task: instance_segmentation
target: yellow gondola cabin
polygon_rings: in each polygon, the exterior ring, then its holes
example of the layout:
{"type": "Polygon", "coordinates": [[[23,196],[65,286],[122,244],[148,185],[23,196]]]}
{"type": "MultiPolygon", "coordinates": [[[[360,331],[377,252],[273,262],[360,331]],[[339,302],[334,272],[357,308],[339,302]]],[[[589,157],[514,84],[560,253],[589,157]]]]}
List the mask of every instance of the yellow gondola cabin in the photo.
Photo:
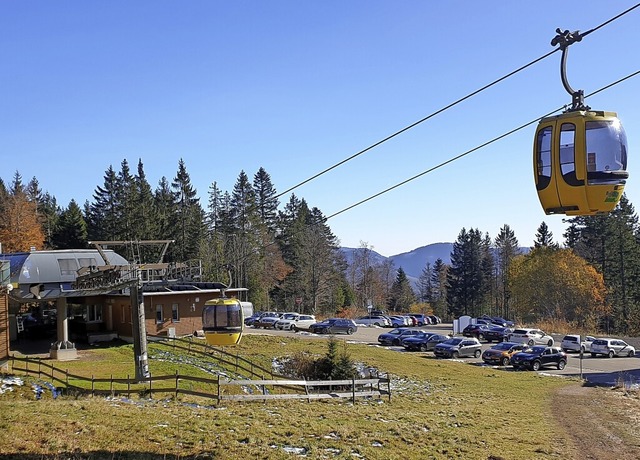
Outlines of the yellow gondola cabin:
{"type": "Polygon", "coordinates": [[[209,300],[205,304],[202,315],[203,329],[207,343],[210,345],[219,346],[234,345],[240,342],[244,326],[244,321],[242,305],[238,299],[232,298],[221,298],[209,300]]]}
{"type": "Polygon", "coordinates": [[[628,174],[627,169],[627,142],[624,130],[615,113],[611,112],[584,110],[567,111],[560,115],[543,118],[539,123],[536,133],[534,145],[534,170],[536,187],[541,204],[546,214],[593,215],[610,212],[614,209],[622,195],[628,174]]]}

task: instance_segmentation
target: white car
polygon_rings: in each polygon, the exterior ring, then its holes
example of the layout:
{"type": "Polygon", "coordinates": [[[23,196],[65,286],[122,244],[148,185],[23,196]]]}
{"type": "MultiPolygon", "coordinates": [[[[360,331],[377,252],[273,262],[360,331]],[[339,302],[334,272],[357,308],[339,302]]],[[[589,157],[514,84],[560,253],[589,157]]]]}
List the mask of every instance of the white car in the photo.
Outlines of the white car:
{"type": "Polygon", "coordinates": [[[508,335],[508,342],[525,343],[530,346],[537,345],[545,345],[550,347],[554,345],[554,340],[552,337],[541,330],[529,328],[516,328],[508,335]]]}
{"type": "Polygon", "coordinates": [[[622,356],[633,357],[635,354],[635,348],[622,340],[613,338],[599,338],[594,340],[591,346],[591,356],[595,357],[598,355],[603,355],[611,358],[615,356],[622,356]]]}
{"type": "Polygon", "coordinates": [[[276,322],[275,327],[276,329],[297,331],[303,329],[308,329],[313,323],[314,325],[317,321],[314,315],[305,315],[301,314],[294,318],[283,318],[276,322]]]}
{"type": "Polygon", "coordinates": [[[590,352],[592,343],[596,338],[592,336],[585,336],[584,338],[579,335],[575,334],[565,335],[561,342],[561,347],[564,352],[574,351],[577,352],[590,352]]]}
{"type": "Polygon", "coordinates": [[[373,316],[365,316],[355,319],[354,322],[358,325],[372,326],[383,327],[392,327],[391,321],[387,317],[381,316],[371,315],[373,316]]]}
{"type": "Polygon", "coordinates": [[[398,327],[413,326],[413,322],[410,317],[401,315],[394,315],[390,317],[393,327],[398,327]]]}

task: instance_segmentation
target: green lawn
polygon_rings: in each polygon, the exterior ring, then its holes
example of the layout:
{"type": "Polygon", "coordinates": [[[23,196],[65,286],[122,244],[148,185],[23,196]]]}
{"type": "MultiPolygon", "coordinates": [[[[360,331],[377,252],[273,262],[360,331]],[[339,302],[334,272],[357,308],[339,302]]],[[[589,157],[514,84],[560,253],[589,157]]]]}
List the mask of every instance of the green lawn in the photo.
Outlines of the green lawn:
{"type": "MultiPolygon", "coordinates": [[[[43,458],[122,459],[126,458],[155,459],[191,458],[250,459],[332,458],[393,459],[570,459],[575,449],[566,443],[562,430],[549,414],[552,394],[559,386],[576,383],[561,378],[543,377],[527,372],[511,372],[435,359],[423,353],[412,354],[359,344],[347,344],[347,350],[353,360],[389,373],[392,379],[392,400],[359,399],[354,406],[349,399],[312,402],[293,400],[244,403],[237,402],[216,406],[209,400],[200,400],[196,406],[194,398],[154,396],[153,400],[77,396],[53,399],[49,392],[37,401],[29,385],[0,396],[0,458],[43,458]]],[[[272,360],[302,352],[323,355],[326,351],[326,341],[250,335],[236,348],[239,354],[269,368],[272,360]]],[[[99,377],[134,375],[132,346],[94,349],[80,360],[61,364],[75,374],[99,377]]],[[[176,372],[207,376],[200,364],[186,364],[181,353],[167,353],[170,348],[149,344],[150,366],[153,375],[171,374],[176,372]]]]}

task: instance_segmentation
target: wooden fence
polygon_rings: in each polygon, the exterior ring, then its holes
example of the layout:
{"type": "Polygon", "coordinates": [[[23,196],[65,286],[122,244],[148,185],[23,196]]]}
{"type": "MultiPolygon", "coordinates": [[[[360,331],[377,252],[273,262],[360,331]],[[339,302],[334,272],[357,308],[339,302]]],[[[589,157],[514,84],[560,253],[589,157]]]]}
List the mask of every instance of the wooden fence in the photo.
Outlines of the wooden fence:
{"type": "Polygon", "coordinates": [[[140,380],[128,376],[124,378],[104,378],[88,377],[70,373],[66,370],[59,369],[47,360],[27,358],[11,357],[11,368],[14,373],[20,372],[26,375],[37,375],[39,379],[51,381],[52,385],[67,394],[85,394],[110,396],[125,395],[130,398],[132,394],[152,398],[154,394],[171,394],[177,399],[180,394],[212,399],[217,403],[221,401],[247,401],[281,399],[305,399],[309,401],[320,399],[351,398],[354,403],[358,397],[387,397],[391,402],[390,376],[365,379],[356,379],[317,381],[282,379],[261,379],[227,380],[218,376],[214,378],[199,377],[176,373],[172,375],[153,376],[140,380]],[[180,382],[193,382],[212,391],[187,388],[180,382]]]}

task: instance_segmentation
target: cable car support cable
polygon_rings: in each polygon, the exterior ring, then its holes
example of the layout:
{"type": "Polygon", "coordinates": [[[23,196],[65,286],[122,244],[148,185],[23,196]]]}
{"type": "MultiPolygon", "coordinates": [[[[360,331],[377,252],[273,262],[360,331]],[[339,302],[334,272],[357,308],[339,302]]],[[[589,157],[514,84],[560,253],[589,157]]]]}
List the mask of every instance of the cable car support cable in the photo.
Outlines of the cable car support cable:
{"type": "MultiPolygon", "coordinates": [[[[543,60],[558,51],[562,51],[562,48],[557,48],[505,75],[457,100],[421,119],[413,123],[361,150],[347,158],[323,170],[276,195],[275,198],[279,198],[288,193],[298,188],[357,157],[394,138],[403,133],[447,110],[470,98],[525,69],[543,60]]],[[[578,34],[579,39],[575,39],[570,44],[581,39],[620,18],[640,6],[640,2],[599,25],[581,34],[577,31],[572,34],[578,34]]],[[[563,50],[563,62],[567,54],[563,50]]],[[[573,96],[573,90],[567,89],[573,96]]],[[[560,28],[556,32],[561,33],[560,28]]],[[[568,30],[564,32],[571,34],[568,30]]]]}

